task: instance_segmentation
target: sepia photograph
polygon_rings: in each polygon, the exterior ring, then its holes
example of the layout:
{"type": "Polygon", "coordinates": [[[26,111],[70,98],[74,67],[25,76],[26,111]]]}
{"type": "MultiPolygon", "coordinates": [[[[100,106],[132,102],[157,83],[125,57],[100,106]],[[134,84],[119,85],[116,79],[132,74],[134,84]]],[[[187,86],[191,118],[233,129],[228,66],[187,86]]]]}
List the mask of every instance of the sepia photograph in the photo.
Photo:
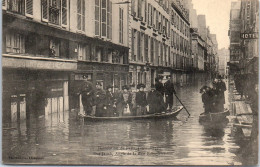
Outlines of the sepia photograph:
{"type": "Polygon", "coordinates": [[[109,165],[198,166],[206,165],[239,166],[252,166],[258,164],[259,140],[258,136],[259,126],[258,122],[259,52],[259,0],[2,0],[2,136],[2,165],[109,165]]]}

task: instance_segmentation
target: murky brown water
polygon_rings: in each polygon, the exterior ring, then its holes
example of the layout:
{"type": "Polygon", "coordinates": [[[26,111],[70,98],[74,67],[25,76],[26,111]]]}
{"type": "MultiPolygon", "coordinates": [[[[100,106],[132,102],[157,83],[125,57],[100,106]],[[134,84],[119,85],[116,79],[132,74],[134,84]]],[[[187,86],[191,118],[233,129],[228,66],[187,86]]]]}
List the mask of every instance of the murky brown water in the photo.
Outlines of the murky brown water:
{"type": "Polygon", "coordinates": [[[51,164],[67,164],[132,165],[237,165],[256,163],[252,161],[252,153],[250,141],[241,137],[240,133],[236,131],[232,126],[233,116],[229,117],[229,122],[217,126],[201,125],[198,121],[198,116],[203,110],[201,96],[198,92],[200,86],[181,87],[178,91],[179,96],[191,114],[190,118],[184,110],[178,115],[177,119],[132,121],[118,122],[108,122],[84,123],[75,117],[76,112],[63,112],[57,113],[41,118],[32,118],[26,122],[22,122],[18,128],[3,130],[3,158],[4,162],[9,163],[17,162],[24,163],[51,164]]]}

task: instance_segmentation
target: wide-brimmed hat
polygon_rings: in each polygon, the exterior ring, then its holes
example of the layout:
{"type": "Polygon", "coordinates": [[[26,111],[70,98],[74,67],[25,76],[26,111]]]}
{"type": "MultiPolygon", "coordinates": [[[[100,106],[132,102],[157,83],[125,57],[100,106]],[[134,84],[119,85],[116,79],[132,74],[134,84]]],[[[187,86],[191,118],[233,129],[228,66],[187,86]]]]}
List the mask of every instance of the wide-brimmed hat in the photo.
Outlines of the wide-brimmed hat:
{"type": "Polygon", "coordinates": [[[145,85],[143,84],[138,84],[137,87],[137,89],[144,88],[145,88],[145,85]]]}
{"type": "Polygon", "coordinates": [[[125,86],[122,86],[122,90],[127,89],[128,91],[129,87],[127,85],[123,85],[125,86]]]}
{"type": "Polygon", "coordinates": [[[208,87],[209,86],[204,86],[200,89],[200,93],[204,92],[203,91],[204,89],[205,91],[208,87]]]}

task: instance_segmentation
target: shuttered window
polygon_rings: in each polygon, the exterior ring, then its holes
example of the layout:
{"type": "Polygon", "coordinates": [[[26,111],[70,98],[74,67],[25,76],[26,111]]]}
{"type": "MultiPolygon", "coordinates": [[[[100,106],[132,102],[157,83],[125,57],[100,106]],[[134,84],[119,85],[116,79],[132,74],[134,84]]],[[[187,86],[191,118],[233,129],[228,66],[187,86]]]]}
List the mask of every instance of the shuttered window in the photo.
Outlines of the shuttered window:
{"type": "Polygon", "coordinates": [[[132,29],[132,36],[131,40],[132,42],[131,47],[131,51],[132,55],[131,56],[131,60],[135,61],[135,31],[136,30],[132,29]]]}
{"type": "Polygon", "coordinates": [[[150,43],[150,51],[151,61],[153,64],[154,58],[154,41],[155,41],[151,36],[150,43]]]}
{"type": "Polygon", "coordinates": [[[124,12],[122,8],[119,8],[119,42],[122,43],[123,43],[123,12],[124,12]]]}
{"type": "Polygon", "coordinates": [[[42,11],[42,21],[48,21],[48,0],[44,0],[40,1],[42,2],[42,9],[41,7],[42,11]]]}
{"type": "MultiPolygon", "coordinates": [[[[41,7],[42,21],[47,22],[49,22],[53,24],[66,26],[68,25],[67,20],[68,22],[68,0],[41,0],[41,7]]],[[[25,4],[27,4],[33,6],[33,3],[29,3],[29,2],[25,4]]],[[[34,1],[32,0],[31,0],[32,2],[34,1]]]]}
{"type": "Polygon", "coordinates": [[[148,35],[145,35],[145,39],[144,40],[145,44],[144,45],[145,49],[144,53],[145,61],[149,62],[148,51],[148,35]]]}
{"type": "Polygon", "coordinates": [[[100,34],[100,0],[95,0],[95,35],[99,36],[100,34]]]}
{"type": "Polygon", "coordinates": [[[85,0],[77,0],[77,29],[83,31],[85,31],[85,0]]]}
{"type": "Polygon", "coordinates": [[[62,0],[62,25],[67,26],[67,20],[68,16],[67,12],[68,8],[67,10],[68,5],[67,4],[67,0],[62,0]]]}
{"type": "Polygon", "coordinates": [[[101,24],[102,22],[101,27],[101,32],[103,37],[106,37],[107,33],[106,35],[107,31],[107,0],[101,0],[101,24]]]}
{"type": "Polygon", "coordinates": [[[24,35],[13,32],[7,32],[6,35],[6,52],[9,53],[25,53],[25,39],[24,35]]]}
{"type": "Polygon", "coordinates": [[[105,38],[112,39],[112,1],[108,0],[95,0],[95,35],[97,36],[101,36],[105,38]]]}
{"type": "MultiPolygon", "coordinates": [[[[112,2],[110,1],[107,2],[108,7],[107,12],[107,37],[108,39],[112,39],[112,2]]],[[[123,11],[120,13],[122,14],[121,18],[122,22],[122,27],[121,25],[122,29],[121,31],[123,34],[123,11]]],[[[122,39],[122,44],[123,42],[123,37],[122,39]]]]}
{"type": "Polygon", "coordinates": [[[25,1],[23,0],[7,0],[7,10],[15,13],[24,15],[25,13],[25,1]]]}
{"type": "Polygon", "coordinates": [[[33,13],[33,0],[26,0],[26,4],[24,5],[26,5],[25,9],[26,11],[25,12],[26,16],[31,17],[32,17],[33,13]]]}
{"type": "Polygon", "coordinates": [[[140,33],[141,32],[137,31],[137,43],[136,41],[137,47],[137,60],[140,60],[141,52],[140,54],[141,50],[141,42],[140,33]]]}

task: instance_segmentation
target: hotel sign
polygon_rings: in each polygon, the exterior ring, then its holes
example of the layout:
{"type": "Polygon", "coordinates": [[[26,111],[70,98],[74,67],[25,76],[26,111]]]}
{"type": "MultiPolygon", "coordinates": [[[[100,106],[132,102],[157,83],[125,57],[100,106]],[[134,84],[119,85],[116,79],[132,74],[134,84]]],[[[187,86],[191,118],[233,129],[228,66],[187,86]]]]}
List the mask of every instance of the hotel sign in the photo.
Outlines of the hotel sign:
{"type": "Polygon", "coordinates": [[[241,33],[241,39],[258,39],[259,37],[258,32],[253,32],[255,33],[241,33]]]}

